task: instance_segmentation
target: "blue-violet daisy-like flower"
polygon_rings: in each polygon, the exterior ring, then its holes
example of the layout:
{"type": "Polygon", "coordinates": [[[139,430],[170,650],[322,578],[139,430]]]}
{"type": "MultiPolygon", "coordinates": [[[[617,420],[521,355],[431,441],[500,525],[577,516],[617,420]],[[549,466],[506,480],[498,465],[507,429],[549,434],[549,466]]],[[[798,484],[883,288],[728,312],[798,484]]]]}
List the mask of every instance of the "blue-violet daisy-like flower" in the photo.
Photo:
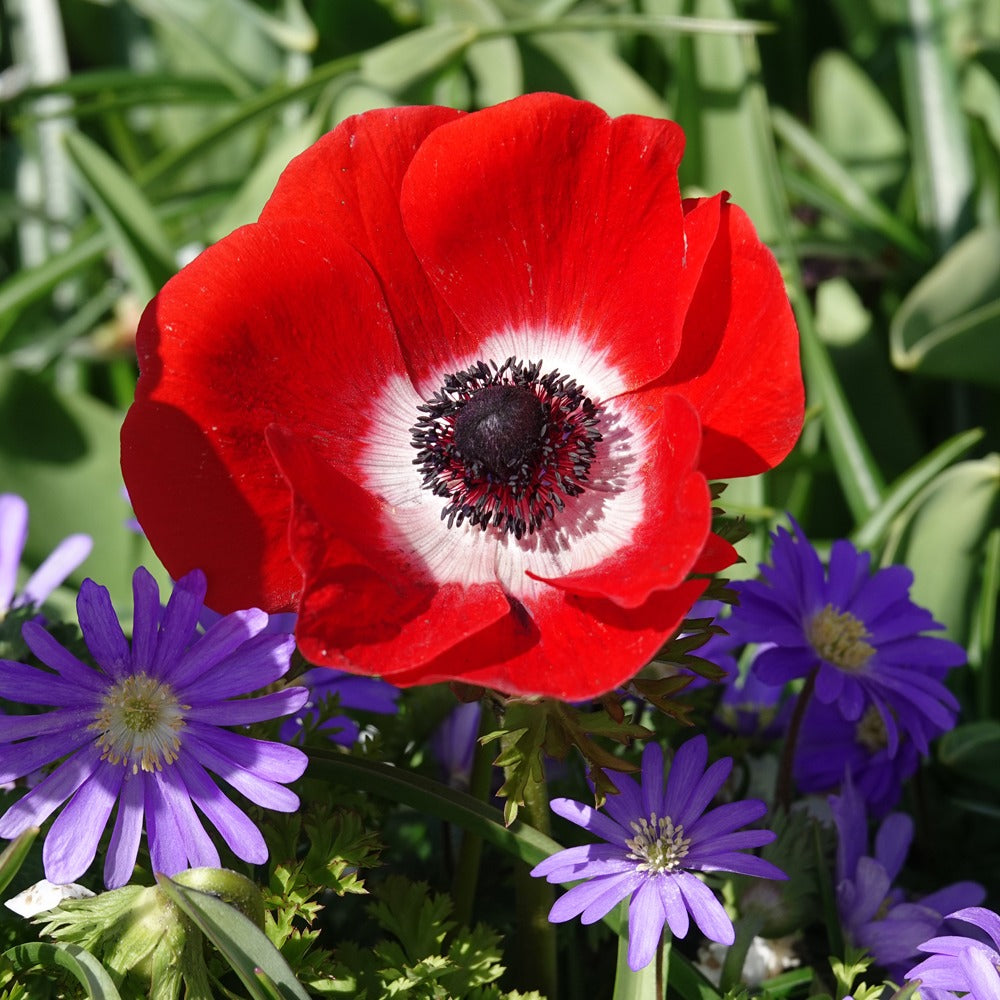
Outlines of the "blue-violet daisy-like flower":
{"type": "Polygon", "coordinates": [[[846,935],[855,946],[864,948],[895,978],[901,979],[916,955],[919,944],[942,927],[946,914],[958,907],[974,905],[985,899],[985,889],[977,883],[969,881],[955,883],[924,897],[910,901],[903,890],[893,885],[903,867],[913,838],[913,819],[902,813],[891,813],[880,825],[875,837],[873,854],[869,854],[868,823],[863,801],[848,776],[840,796],[830,796],[830,802],[839,836],[836,863],[836,893],[839,916],[846,935]]]}
{"type": "Polygon", "coordinates": [[[905,734],[901,735],[895,755],[890,755],[886,728],[881,715],[874,704],[869,704],[860,718],[852,721],[844,718],[836,705],[827,705],[813,698],[806,708],[795,749],[793,772],[798,789],[807,794],[826,793],[840,789],[846,771],[873,818],[882,819],[899,802],[903,785],[917,770],[920,756],[914,744],[905,734]]]}
{"type": "Polygon", "coordinates": [[[0,837],[11,838],[42,822],[65,803],[45,839],[43,854],[46,878],[55,883],[73,882],[92,865],[100,837],[118,803],[103,875],[109,889],[123,885],[132,874],[144,825],[153,869],[166,874],[198,866],[218,867],[221,859],[195,808],[217,829],[234,854],[248,863],[261,863],[268,857],[265,842],[254,822],[218,787],[210,772],[261,807],[289,812],[298,808],[298,797],[283,785],[302,775],[307,759],[300,750],[223,729],[267,720],[296,711],[309,695],[304,688],[291,688],[252,698],[240,697],[280,679],[288,669],[294,637],[265,633],[268,616],[257,608],[228,614],[202,634],[197,625],[207,585],[200,570],[188,574],[176,584],[164,609],[154,578],[141,567],[133,576],[134,624],[131,643],[126,639],[106,589],[89,580],[83,581],[77,603],[81,632],[97,667],[78,658],[33,621],[23,625],[23,638],[34,655],[51,670],[0,659],[0,696],[30,705],[52,706],[51,711],[5,718],[0,743],[0,782],[13,780],[58,761],[53,770],[0,817],[0,837]]]}
{"type": "Polygon", "coordinates": [[[62,540],[29,578],[19,593],[17,589],[18,574],[28,534],[29,513],[27,503],[18,494],[0,493],[0,618],[13,608],[41,605],[50,595],[88,556],[92,547],[92,538],[83,534],[73,534],[62,540]]]}
{"type": "Polygon", "coordinates": [[[963,908],[949,914],[947,919],[963,922],[982,932],[983,939],[971,936],[951,935],[933,938],[920,944],[920,950],[931,954],[907,972],[907,979],[921,981],[920,995],[926,997],[934,991],[946,991],[965,994],[965,1000],[996,1000],[1000,995],[1000,915],[991,910],[977,906],[963,908]]]}
{"type": "Polygon", "coordinates": [[[585,925],[603,918],[618,902],[630,896],[628,966],[636,972],[653,960],[665,923],[676,938],[687,935],[690,915],[706,937],[726,945],[734,943],[734,925],[717,897],[695,873],[726,872],[780,879],[787,876],[768,861],[740,852],[772,842],[776,836],[766,829],[738,829],[763,817],[767,806],[759,800],[736,801],[705,811],[731,772],[732,758],[722,758],[706,768],[708,753],[706,737],[700,735],[682,745],[677,751],[664,787],[663,754],[658,744],[647,744],[642,756],[641,783],[626,775],[611,775],[619,794],[606,798],[607,815],[571,799],[554,799],[551,804],[552,811],[607,841],[561,850],[536,866],[530,874],[558,883],[582,879],[589,880],[569,889],[552,907],[548,920],[559,923],[580,915],[585,925]]]}
{"type": "Polygon", "coordinates": [[[965,662],[965,653],[958,644],[922,633],[943,628],[928,611],[909,600],[912,572],[903,566],[890,566],[870,573],[870,556],[843,539],[833,543],[828,573],[797,523],[792,519],[792,533],[780,527],[773,537],[772,565],[760,567],[763,580],[737,583],[740,600],[730,619],[730,629],[746,641],[770,643],[754,660],[754,671],[767,684],[782,684],[815,671],[815,696],[825,704],[836,703],[847,720],[859,720],[870,703],[875,704],[885,724],[889,755],[896,756],[900,727],[911,737],[920,753],[927,753],[930,739],[953,726],[958,704],[942,682],[949,669],[965,662]]]}

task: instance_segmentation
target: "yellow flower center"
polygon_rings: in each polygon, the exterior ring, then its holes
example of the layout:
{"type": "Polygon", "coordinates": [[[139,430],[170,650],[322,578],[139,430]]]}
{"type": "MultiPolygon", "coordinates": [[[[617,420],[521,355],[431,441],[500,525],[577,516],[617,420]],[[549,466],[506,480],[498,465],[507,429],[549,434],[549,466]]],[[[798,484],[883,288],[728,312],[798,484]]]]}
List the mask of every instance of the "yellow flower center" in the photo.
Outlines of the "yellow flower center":
{"type": "Polygon", "coordinates": [[[625,842],[630,849],[629,858],[640,862],[637,866],[637,870],[658,873],[677,870],[681,861],[688,853],[691,839],[683,837],[683,826],[674,826],[671,817],[658,817],[652,812],[648,820],[644,818],[629,824],[636,835],[625,842]]]}
{"type": "Polygon", "coordinates": [[[858,721],[855,731],[856,742],[864,747],[873,754],[888,747],[888,736],[886,726],[881,714],[874,705],[870,705],[858,721]]]}
{"type": "Polygon", "coordinates": [[[88,728],[99,731],[97,745],[102,748],[102,760],[132,768],[132,772],[161,770],[164,764],[170,764],[177,759],[180,742],[178,733],[185,725],[183,710],[190,706],[181,706],[170,687],[144,673],[138,673],[119,681],[110,688],[94,721],[88,728]]]}
{"type": "Polygon", "coordinates": [[[815,650],[821,658],[843,670],[853,673],[860,672],[876,650],[866,640],[871,637],[863,622],[848,612],[839,612],[829,604],[808,621],[806,631],[807,637],[815,650]]]}

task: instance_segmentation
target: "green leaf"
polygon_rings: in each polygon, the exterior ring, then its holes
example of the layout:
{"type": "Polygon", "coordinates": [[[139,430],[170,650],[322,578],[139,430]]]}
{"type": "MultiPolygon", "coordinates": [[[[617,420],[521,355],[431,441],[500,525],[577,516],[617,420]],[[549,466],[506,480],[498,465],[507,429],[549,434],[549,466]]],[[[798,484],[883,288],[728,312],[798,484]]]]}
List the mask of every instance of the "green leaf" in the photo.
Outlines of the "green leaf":
{"type": "Polygon", "coordinates": [[[571,82],[576,95],[599,105],[610,115],[615,116],[628,113],[642,114],[657,117],[670,117],[670,109],[664,100],[622,59],[610,48],[596,39],[578,32],[547,32],[531,35],[531,44],[545,54],[571,82]]]}
{"type": "MultiPolygon", "coordinates": [[[[523,74],[520,53],[513,38],[495,37],[475,42],[469,46],[465,59],[475,83],[476,105],[487,106],[515,98],[523,92],[523,74]]],[[[436,17],[439,21],[451,23],[469,23],[484,27],[503,26],[504,20],[493,0],[439,0],[434,7],[436,17]]]]}
{"type": "Polygon", "coordinates": [[[984,432],[977,428],[956,435],[936,448],[892,483],[879,506],[871,515],[853,534],[853,541],[860,549],[872,549],[879,545],[888,531],[892,522],[910,502],[942,472],[983,438],[984,432]]]}
{"type": "Polygon", "coordinates": [[[0,956],[9,962],[16,972],[25,973],[34,968],[48,969],[55,968],[63,969],[73,975],[84,988],[87,996],[93,1000],[122,1000],[109,974],[94,956],[76,945],[34,942],[16,946],[9,949],[0,956]]]}
{"type": "Polygon", "coordinates": [[[390,92],[396,92],[444,67],[467,48],[477,38],[477,28],[471,24],[437,23],[411,31],[362,54],[360,61],[360,72],[365,81],[390,92]]]}
{"type": "Polygon", "coordinates": [[[8,844],[0,854],[0,893],[3,892],[17,874],[27,855],[40,829],[36,827],[26,830],[8,844]]]}
{"type": "Polygon", "coordinates": [[[91,554],[73,578],[79,582],[87,574],[109,588],[116,606],[124,613],[131,607],[131,574],[137,565],[146,564],[165,581],[147,541],[125,527],[131,510],[123,497],[119,457],[120,413],[82,393],[57,392],[42,379],[0,363],[0,479],[4,489],[24,496],[32,515],[24,562],[36,567],[66,534],[81,532],[91,535],[95,544],[91,554]]]}
{"type": "Polygon", "coordinates": [[[961,462],[943,471],[907,507],[893,526],[883,558],[885,562],[900,562],[910,567],[915,575],[911,596],[915,602],[929,608],[937,619],[945,624],[949,637],[967,646],[979,583],[986,538],[997,522],[997,513],[1000,502],[1000,455],[992,454],[983,459],[961,462]]]}
{"type": "Polygon", "coordinates": [[[907,24],[899,33],[899,54],[907,121],[912,137],[914,182],[919,216],[926,230],[935,237],[940,250],[949,247],[968,227],[974,183],[973,163],[966,124],[960,103],[958,85],[959,68],[945,41],[945,27],[948,17],[943,0],[906,0],[907,24]]]}
{"type": "Polygon", "coordinates": [[[165,876],[157,875],[158,885],[183,912],[189,917],[224,956],[243,983],[253,1000],[272,1000],[275,995],[285,1000],[308,1000],[308,995],[278,951],[259,928],[240,912],[214,895],[187,888],[165,876]]]}
{"type": "Polygon", "coordinates": [[[409,806],[459,826],[481,837],[507,853],[533,866],[562,847],[533,828],[516,820],[507,828],[500,812],[467,794],[454,790],[411,771],[333,751],[309,748],[309,777],[338,782],[349,787],[363,787],[369,792],[409,806]]]}
{"type": "Polygon", "coordinates": [[[893,362],[897,367],[939,377],[960,378],[996,387],[1000,386],[1000,356],[997,345],[997,331],[1000,320],[1000,226],[989,226],[974,230],[957,243],[908,294],[893,319],[890,328],[890,343],[893,362]]]}
{"type": "Polygon", "coordinates": [[[176,269],[172,246],[151,205],[126,172],[100,147],[80,132],[68,132],[65,137],[67,151],[76,169],[86,196],[129,268],[133,291],[141,301],[149,300],[176,269]]]}

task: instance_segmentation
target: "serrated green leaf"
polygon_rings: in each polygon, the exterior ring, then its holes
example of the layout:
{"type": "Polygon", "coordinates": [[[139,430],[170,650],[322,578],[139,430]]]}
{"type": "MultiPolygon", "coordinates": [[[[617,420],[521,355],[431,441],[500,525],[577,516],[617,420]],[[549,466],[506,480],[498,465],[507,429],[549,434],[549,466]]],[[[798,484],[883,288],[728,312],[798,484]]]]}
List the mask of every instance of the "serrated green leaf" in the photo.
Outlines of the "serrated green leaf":
{"type": "Polygon", "coordinates": [[[411,31],[362,54],[360,61],[360,73],[366,82],[390,92],[396,92],[446,66],[477,38],[477,29],[471,24],[436,23],[411,31]]]}
{"type": "Polygon", "coordinates": [[[90,1000],[122,1000],[109,974],[94,956],[76,945],[33,942],[9,948],[1,957],[10,962],[16,972],[27,973],[34,967],[63,969],[73,975],[85,990],[90,1000]]]}
{"type": "Polygon", "coordinates": [[[224,956],[243,983],[253,1000],[272,1000],[271,988],[276,988],[282,1000],[308,1000],[308,995],[280,954],[262,931],[240,912],[214,895],[187,888],[166,876],[158,875],[157,880],[160,887],[181,910],[189,917],[224,956]],[[259,975],[261,971],[269,982],[265,986],[259,975]]]}
{"type": "Polygon", "coordinates": [[[140,300],[147,301],[176,270],[172,246],[151,205],[126,172],[100,147],[80,132],[68,132],[65,137],[66,149],[80,179],[85,194],[129,269],[133,291],[140,300]]]}
{"type": "Polygon", "coordinates": [[[989,226],[974,230],[957,243],[909,293],[893,318],[890,328],[890,343],[893,362],[897,367],[940,377],[960,378],[1000,387],[1000,351],[998,347],[998,325],[1000,321],[1000,226],[989,226]]]}

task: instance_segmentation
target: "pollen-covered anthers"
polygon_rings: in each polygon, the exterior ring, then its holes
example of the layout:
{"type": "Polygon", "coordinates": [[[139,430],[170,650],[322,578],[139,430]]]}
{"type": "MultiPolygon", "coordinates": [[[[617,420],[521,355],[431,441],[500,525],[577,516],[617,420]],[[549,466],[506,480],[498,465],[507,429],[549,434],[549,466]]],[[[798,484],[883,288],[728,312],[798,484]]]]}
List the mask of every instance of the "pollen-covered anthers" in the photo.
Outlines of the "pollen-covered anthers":
{"type": "Polygon", "coordinates": [[[565,498],[580,495],[584,489],[601,435],[598,430],[600,410],[573,379],[554,370],[543,375],[541,361],[526,364],[512,357],[500,364],[480,360],[465,370],[447,375],[441,389],[426,403],[419,407],[423,414],[411,431],[425,488],[448,500],[441,514],[451,528],[467,521],[485,530],[491,526],[523,538],[565,508],[565,498]]]}

